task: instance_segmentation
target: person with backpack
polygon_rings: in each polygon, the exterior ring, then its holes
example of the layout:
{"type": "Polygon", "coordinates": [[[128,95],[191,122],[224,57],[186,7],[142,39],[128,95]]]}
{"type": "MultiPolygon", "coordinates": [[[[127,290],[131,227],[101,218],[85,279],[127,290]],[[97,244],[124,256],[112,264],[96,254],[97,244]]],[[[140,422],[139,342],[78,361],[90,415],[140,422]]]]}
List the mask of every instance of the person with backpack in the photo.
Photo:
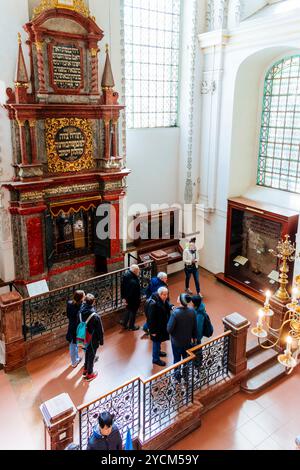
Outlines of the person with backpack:
{"type": "Polygon", "coordinates": [[[152,359],[153,363],[162,367],[166,366],[166,363],[159,358],[168,356],[165,352],[161,351],[161,344],[164,342],[169,340],[169,335],[167,330],[167,326],[170,316],[171,307],[168,301],[169,292],[166,287],[160,287],[157,292],[158,293],[152,295],[148,302],[148,324],[153,347],[152,352],[152,359]]]}
{"type": "Polygon", "coordinates": [[[202,297],[198,295],[192,297],[192,302],[196,314],[197,324],[197,345],[201,344],[203,336],[208,338],[212,336],[213,332],[213,327],[211,323],[210,319],[206,311],[205,305],[202,301],[202,297]]]}
{"type": "Polygon", "coordinates": [[[67,308],[66,313],[69,321],[67,334],[65,339],[69,342],[69,346],[71,361],[72,368],[76,368],[82,359],[79,355],[76,335],[79,322],[78,314],[83,302],[85,296],[85,292],[81,290],[77,290],[74,294],[73,300],[67,302],[67,308]]]}
{"type": "Polygon", "coordinates": [[[93,380],[97,377],[98,373],[93,371],[95,357],[98,347],[104,345],[103,328],[100,316],[97,313],[95,307],[95,297],[91,294],[87,294],[84,302],[79,312],[79,320],[80,322],[77,329],[77,343],[84,345],[85,353],[85,361],[83,375],[88,382],[93,380]]]}

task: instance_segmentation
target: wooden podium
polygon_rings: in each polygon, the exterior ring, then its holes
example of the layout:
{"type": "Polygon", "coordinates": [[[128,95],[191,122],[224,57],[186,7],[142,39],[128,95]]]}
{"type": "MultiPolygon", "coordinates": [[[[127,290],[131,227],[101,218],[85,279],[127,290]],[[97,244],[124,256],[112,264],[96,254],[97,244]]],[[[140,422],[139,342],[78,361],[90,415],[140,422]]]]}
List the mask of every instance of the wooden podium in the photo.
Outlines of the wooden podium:
{"type": "MultiPolygon", "coordinates": [[[[225,262],[225,271],[216,275],[217,279],[259,302],[264,302],[264,294],[267,289],[273,294],[278,290],[279,267],[279,260],[268,250],[275,249],[279,240],[288,234],[294,243],[297,234],[299,214],[295,211],[285,209],[269,204],[240,197],[228,199],[228,209],[225,262]]],[[[291,286],[293,275],[293,264],[289,273],[289,289],[291,286]]]]}

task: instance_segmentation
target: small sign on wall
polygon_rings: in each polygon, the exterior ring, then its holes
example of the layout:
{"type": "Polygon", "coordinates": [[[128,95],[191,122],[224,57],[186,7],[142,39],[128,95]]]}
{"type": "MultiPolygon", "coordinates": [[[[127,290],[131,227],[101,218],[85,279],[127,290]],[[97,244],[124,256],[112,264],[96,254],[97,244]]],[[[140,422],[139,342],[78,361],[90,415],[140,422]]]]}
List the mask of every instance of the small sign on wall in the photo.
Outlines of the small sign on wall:
{"type": "Polygon", "coordinates": [[[28,291],[29,296],[32,297],[43,294],[49,292],[49,288],[47,283],[46,280],[41,280],[43,281],[40,281],[29,284],[26,286],[28,291]]]}

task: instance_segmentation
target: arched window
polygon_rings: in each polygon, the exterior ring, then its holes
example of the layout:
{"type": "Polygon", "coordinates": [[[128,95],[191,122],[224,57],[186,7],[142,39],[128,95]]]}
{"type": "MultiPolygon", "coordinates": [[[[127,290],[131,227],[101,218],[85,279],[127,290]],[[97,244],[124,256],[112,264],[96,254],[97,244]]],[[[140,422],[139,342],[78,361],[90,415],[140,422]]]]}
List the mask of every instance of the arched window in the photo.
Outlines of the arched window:
{"type": "Polygon", "coordinates": [[[178,103],[181,15],[181,0],[123,0],[124,9],[125,63],[127,119],[127,127],[134,128],[172,127],[177,126],[178,108],[178,103]]]}
{"type": "Polygon", "coordinates": [[[267,74],[265,80],[259,156],[257,185],[292,192],[300,193],[300,95],[300,55],[294,55],[285,58],[274,64],[267,74]]]}

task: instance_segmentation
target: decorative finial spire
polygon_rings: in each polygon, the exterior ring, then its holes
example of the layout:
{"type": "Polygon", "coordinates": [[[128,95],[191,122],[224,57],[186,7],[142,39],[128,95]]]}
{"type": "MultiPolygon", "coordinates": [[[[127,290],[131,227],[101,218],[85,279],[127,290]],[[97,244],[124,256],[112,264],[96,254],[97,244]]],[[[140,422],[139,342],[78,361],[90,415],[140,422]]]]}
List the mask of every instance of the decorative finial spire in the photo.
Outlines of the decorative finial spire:
{"type": "Polygon", "coordinates": [[[109,52],[109,45],[107,42],[106,47],[106,54],[110,53],[109,52]]]}
{"type": "Polygon", "coordinates": [[[109,54],[109,46],[110,45],[106,44],[106,60],[101,84],[102,88],[114,88],[115,84],[113,75],[111,65],[109,54]]]}
{"type": "Polygon", "coordinates": [[[21,34],[19,32],[18,35],[18,42],[19,46],[18,55],[17,67],[15,80],[15,84],[18,86],[27,86],[29,81],[26,67],[23,53],[22,46],[21,34]]]}

